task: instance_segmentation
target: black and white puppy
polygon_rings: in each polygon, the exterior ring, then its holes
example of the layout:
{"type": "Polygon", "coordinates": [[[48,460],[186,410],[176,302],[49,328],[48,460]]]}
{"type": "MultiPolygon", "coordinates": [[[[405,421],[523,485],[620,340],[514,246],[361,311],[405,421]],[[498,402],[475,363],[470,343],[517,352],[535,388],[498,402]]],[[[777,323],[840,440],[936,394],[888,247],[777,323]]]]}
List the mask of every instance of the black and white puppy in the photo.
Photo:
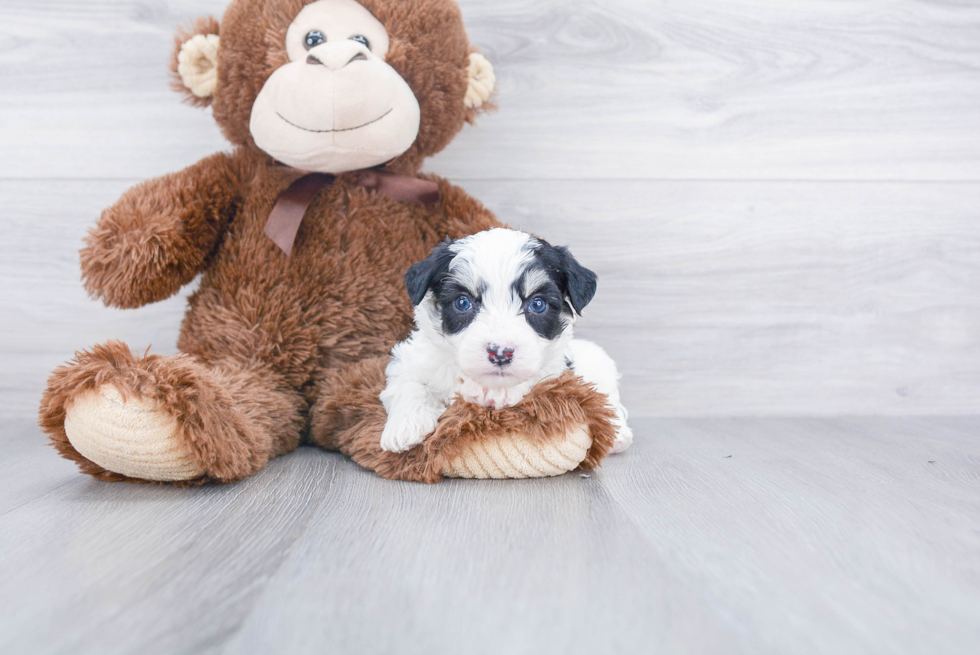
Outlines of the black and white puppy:
{"type": "Polygon", "coordinates": [[[456,396],[485,407],[500,408],[516,405],[538,381],[558,375],[570,368],[606,396],[617,414],[615,452],[627,449],[633,437],[626,423],[626,412],[620,401],[615,363],[597,344],[572,338],[572,325],[595,294],[597,278],[593,272],[580,265],[568,251],[513,229],[497,228],[438,245],[427,259],[412,266],[404,278],[415,309],[416,330],[405,341],[395,345],[387,372],[387,386],[380,396],[388,415],[380,445],[385,451],[406,451],[421,442],[456,396]]]}

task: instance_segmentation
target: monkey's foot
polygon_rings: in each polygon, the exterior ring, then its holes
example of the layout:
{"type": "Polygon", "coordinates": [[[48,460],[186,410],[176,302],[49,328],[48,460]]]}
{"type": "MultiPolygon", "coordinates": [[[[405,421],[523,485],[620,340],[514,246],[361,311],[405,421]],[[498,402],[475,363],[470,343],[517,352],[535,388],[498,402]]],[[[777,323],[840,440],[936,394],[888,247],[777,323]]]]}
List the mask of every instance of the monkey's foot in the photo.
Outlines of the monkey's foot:
{"type": "Polygon", "coordinates": [[[514,479],[547,477],[559,475],[578,468],[586,459],[594,443],[587,425],[582,425],[548,441],[534,439],[523,433],[504,433],[494,439],[475,440],[465,449],[442,465],[441,474],[446,477],[484,479],[514,479]]]}
{"type": "Polygon", "coordinates": [[[206,469],[196,461],[193,451],[178,438],[179,428],[176,418],[156,400],[134,397],[127,399],[112,385],[107,384],[79,395],[67,408],[64,427],[68,440],[79,454],[105,469],[128,477],[154,481],[183,481],[201,477],[206,469]]]}
{"type": "MultiPolygon", "coordinates": [[[[231,481],[241,479],[262,468],[268,460],[271,446],[268,435],[257,430],[232,390],[255,389],[243,385],[251,379],[241,372],[236,376],[226,375],[187,355],[136,357],[124,343],[114,341],[77,353],[73,361],[53,371],[41,403],[39,424],[61,455],[76,462],[83,472],[108,481],[127,480],[165,482],[231,481]]],[[[241,392],[244,399],[258,396],[241,392]]]]}

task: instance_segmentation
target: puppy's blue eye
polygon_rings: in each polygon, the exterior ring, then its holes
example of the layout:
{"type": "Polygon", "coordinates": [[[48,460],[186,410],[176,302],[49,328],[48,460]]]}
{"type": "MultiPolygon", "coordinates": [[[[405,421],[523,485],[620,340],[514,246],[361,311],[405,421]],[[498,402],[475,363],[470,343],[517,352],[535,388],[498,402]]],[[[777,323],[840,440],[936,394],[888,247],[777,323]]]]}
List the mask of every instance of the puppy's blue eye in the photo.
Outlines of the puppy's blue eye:
{"type": "Polygon", "coordinates": [[[366,48],[370,49],[370,44],[368,39],[362,35],[350,36],[350,40],[363,44],[366,48]]]}
{"type": "Polygon", "coordinates": [[[547,302],[543,299],[539,297],[535,297],[537,298],[532,299],[527,308],[532,312],[538,314],[544,313],[547,310],[548,306],[547,302]]]}
{"type": "Polygon", "coordinates": [[[326,37],[318,30],[313,30],[306,35],[304,41],[305,48],[309,50],[326,42],[326,37]]]}
{"type": "Polygon", "coordinates": [[[461,312],[466,312],[472,309],[472,303],[468,297],[464,296],[460,296],[454,301],[454,305],[457,310],[461,312]]]}

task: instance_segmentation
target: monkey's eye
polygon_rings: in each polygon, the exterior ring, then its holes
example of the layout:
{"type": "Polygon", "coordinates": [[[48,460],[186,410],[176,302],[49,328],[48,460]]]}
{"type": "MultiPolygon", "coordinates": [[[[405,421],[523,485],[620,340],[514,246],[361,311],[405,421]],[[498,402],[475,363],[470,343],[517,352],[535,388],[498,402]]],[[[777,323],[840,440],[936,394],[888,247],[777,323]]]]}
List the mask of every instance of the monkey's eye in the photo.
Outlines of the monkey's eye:
{"type": "Polygon", "coordinates": [[[370,44],[368,39],[362,35],[350,36],[350,40],[363,44],[366,48],[370,49],[370,44]]]}
{"type": "Polygon", "coordinates": [[[547,310],[548,306],[547,302],[543,298],[535,297],[530,302],[528,305],[528,309],[533,313],[538,314],[542,314],[547,310]]]}
{"type": "Polygon", "coordinates": [[[306,50],[309,50],[326,42],[326,38],[323,33],[317,30],[310,31],[305,37],[304,42],[306,50]]]}
{"type": "Polygon", "coordinates": [[[468,312],[472,307],[472,302],[467,296],[463,295],[456,298],[454,302],[454,306],[458,311],[463,312],[468,312]]]}

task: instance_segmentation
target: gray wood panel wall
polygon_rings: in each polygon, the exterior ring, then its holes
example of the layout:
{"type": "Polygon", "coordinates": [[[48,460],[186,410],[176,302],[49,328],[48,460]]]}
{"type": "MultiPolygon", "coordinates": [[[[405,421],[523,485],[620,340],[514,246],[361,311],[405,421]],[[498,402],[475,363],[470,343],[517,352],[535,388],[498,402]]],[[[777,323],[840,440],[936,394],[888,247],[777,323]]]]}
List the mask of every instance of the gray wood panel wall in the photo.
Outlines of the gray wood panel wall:
{"type": "MultiPolygon", "coordinates": [[[[470,37],[497,66],[500,110],[467,129],[425,168],[460,183],[507,221],[566,245],[600,275],[600,293],[580,324],[580,333],[603,344],[621,363],[625,401],[635,415],[975,414],[980,389],[980,3],[949,1],[712,0],[668,1],[463,0],[470,37]]],[[[95,0],[82,3],[30,0],[0,0],[0,216],[7,234],[0,242],[0,409],[21,411],[36,403],[49,370],[80,348],[121,337],[137,349],[172,353],[186,295],[137,311],[113,311],[87,299],[79,284],[77,249],[101,210],[138,180],[176,170],[227,146],[207,113],[187,107],[167,87],[166,69],[174,26],[205,13],[222,14],[224,0],[95,0]]]]}

